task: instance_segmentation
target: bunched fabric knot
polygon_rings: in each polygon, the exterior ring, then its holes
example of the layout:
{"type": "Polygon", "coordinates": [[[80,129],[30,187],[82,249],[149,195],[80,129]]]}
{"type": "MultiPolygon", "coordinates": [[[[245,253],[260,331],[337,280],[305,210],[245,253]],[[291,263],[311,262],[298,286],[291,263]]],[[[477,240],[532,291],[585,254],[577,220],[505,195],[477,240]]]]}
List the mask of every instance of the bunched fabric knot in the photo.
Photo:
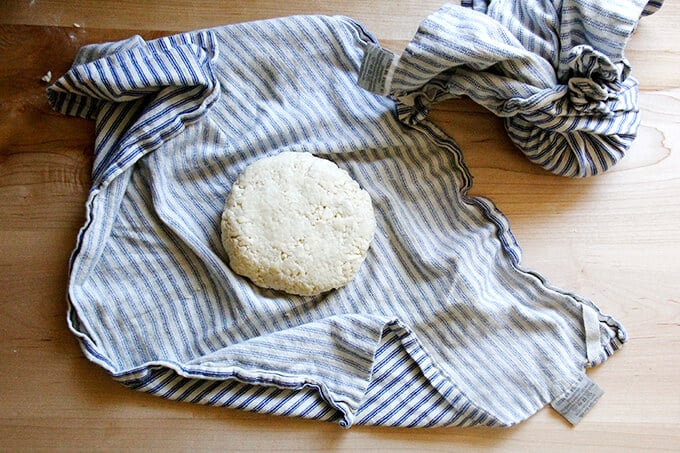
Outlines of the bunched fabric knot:
{"type": "Polygon", "coordinates": [[[567,81],[571,105],[578,111],[584,113],[592,113],[609,114],[612,110],[609,101],[615,102],[622,87],[621,81],[625,81],[628,75],[628,66],[621,64],[617,67],[607,56],[587,45],[581,45],[573,49],[569,54],[569,66],[571,70],[571,76],[567,81]]]}
{"type": "Polygon", "coordinates": [[[623,158],[637,134],[640,122],[638,104],[637,80],[629,76],[629,67],[625,64],[614,64],[607,56],[587,45],[580,45],[569,52],[569,71],[563,82],[552,88],[541,90],[527,98],[509,98],[499,115],[505,117],[505,126],[511,140],[534,163],[555,174],[573,177],[586,177],[604,172],[623,158]]]}
{"type": "Polygon", "coordinates": [[[509,137],[531,161],[556,174],[572,177],[583,177],[598,174],[610,168],[623,157],[637,134],[639,126],[638,85],[622,52],[641,16],[651,14],[661,6],[662,1],[633,0],[613,3],[589,0],[568,0],[548,2],[491,0],[487,1],[463,1],[461,6],[446,5],[425,20],[399,59],[393,58],[384,73],[386,79],[380,90],[396,99],[399,118],[407,124],[414,125],[426,117],[432,104],[446,99],[467,96],[504,119],[509,137]]]}

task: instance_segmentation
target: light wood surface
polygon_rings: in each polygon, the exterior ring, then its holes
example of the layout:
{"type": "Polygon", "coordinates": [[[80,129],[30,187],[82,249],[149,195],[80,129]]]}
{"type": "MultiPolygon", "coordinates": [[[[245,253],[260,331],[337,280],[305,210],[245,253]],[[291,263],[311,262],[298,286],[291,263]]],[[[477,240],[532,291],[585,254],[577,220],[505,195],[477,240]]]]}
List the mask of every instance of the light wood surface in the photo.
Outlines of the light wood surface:
{"type": "Polygon", "coordinates": [[[50,70],[54,79],[67,70],[77,49],[85,43],[121,39],[137,32],[148,38],[175,32],[249,20],[303,13],[345,14],[362,22],[388,47],[399,52],[414,33],[420,21],[440,5],[440,1],[224,1],[27,1],[1,0],[0,9],[0,329],[0,451],[43,450],[101,450],[342,451],[467,451],[496,449],[506,451],[680,451],[680,125],[680,0],[668,0],[660,12],[642,21],[626,52],[641,83],[642,128],[628,156],[608,174],[585,180],[571,180],[549,175],[529,162],[509,144],[499,120],[466,99],[442,104],[431,117],[459,142],[475,180],[473,193],[490,197],[507,216],[524,253],[523,264],[544,274],[552,283],[592,298],[606,312],[615,315],[627,328],[630,339],[623,349],[589,374],[605,391],[604,397],[577,427],[571,427],[548,407],[512,429],[441,429],[419,430],[354,427],[347,431],[328,423],[269,416],[168,401],[123,388],[84,357],[65,323],[67,262],[84,215],[94,135],[93,123],[56,114],[48,108],[41,77],[50,70]]]}

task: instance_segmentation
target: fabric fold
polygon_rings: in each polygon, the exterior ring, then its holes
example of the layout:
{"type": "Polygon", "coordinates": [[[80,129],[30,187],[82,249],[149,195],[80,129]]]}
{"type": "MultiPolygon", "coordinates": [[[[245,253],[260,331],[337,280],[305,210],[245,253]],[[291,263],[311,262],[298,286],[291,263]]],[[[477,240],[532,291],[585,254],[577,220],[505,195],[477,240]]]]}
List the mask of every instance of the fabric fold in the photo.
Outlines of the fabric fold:
{"type": "Polygon", "coordinates": [[[591,0],[568,0],[552,2],[487,1],[463,2],[462,6],[446,5],[423,21],[413,39],[390,70],[395,72],[388,91],[397,101],[400,118],[407,124],[415,124],[426,117],[432,104],[447,99],[466,96],[503,118],[509,136],[531,161],[556,174],[572,177],[583,177],[603,173],[622,158],[636,136],[639,125],[639,111],[637,99],[637,82],[630,74],[630,66],[624,56],[624,49],[641,16],[652,14],[662,3],[637,0],[617,2],[595,2],[591,0]]]}
{"type": "Polygon", "coordinates": [[[190,36],[160,39],[149,45],[137,36],[118,43],[110,43],[98,49],[95,58],[91,47],[84,48],[76,57],[74,66],[47,89],[48,100],[55,109],[64,114],[97,120],[107,125],[108,134],[98,134],[95,146],[95,164],[93,170],[93,186],[98,187],[106,183],[133,163],[146,152],[151,152],[182,131],[187,123],[197,120],[219,98],[220,90],[215,81],[211,63],[218,55],[214,36],[208,31],[190,36]]]}

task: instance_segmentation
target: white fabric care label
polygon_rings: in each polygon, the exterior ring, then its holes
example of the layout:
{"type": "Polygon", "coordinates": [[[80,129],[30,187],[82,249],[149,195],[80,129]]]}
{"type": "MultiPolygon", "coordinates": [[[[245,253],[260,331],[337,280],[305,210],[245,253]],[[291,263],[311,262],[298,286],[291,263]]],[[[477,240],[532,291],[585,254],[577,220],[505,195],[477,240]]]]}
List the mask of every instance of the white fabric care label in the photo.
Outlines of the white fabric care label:
{"type": "Polygon", "coordinates": [[[603,352],[600,342],[600,324],[597,312],[592,308],[584,304],[582,307],[583,320],[586,346],[586,357],[591,366],[594,365],[603,352]]]}
{"type": "Polygon", "coordinates": [[[396,56],[391,52],[376,45],[368,44],[365,49],[358,80],[358,85],[363,88],[374,93],[382,95],[388,95],[392,77],[394,72],[396,56]]]}
{"type": "Polygon", "coordinates": [[[584,374],[578,383],[570,389],[562,396],[551,402],[551,406],[573,425],[579,423],[584,416],[595,404],[604,393],[602,389],[594,382],[584,374]]]}

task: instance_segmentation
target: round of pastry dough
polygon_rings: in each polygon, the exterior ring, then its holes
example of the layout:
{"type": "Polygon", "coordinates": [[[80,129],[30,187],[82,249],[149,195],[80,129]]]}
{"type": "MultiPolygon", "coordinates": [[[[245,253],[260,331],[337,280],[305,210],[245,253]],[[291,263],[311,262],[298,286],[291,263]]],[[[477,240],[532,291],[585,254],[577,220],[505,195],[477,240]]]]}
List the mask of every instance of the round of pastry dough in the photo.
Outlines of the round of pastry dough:
{"type": "Polygon", "coordinates": [[[256,285],[305,296],[315,295],[343,286],[352,280],[365,258],[376,229],[376,222],[370,197],[349,174],[330,161],[302,152],[283,152],[274,156],[260,159],[245,169],[236,180],[228,196],[222,216],[222,242],[229,258],[229,264],[233,271],[250,279],[256,285]]]}

